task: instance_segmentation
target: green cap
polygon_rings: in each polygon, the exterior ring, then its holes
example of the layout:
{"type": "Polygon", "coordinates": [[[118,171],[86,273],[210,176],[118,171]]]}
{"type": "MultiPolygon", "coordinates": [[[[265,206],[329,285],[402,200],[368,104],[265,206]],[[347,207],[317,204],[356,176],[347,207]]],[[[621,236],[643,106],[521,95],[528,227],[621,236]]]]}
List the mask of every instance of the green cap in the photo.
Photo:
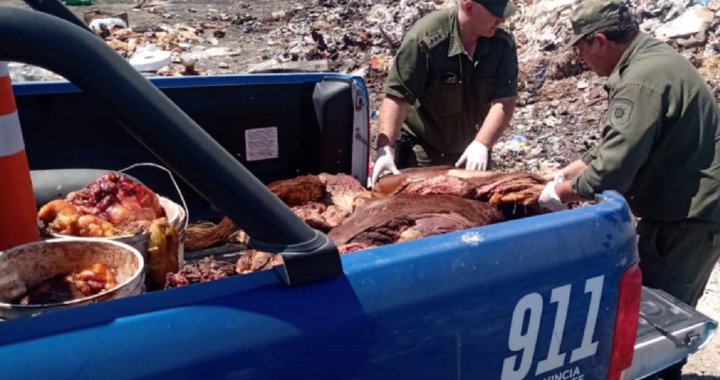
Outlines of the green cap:
{"type": "Polygon", "coordinates": [[[570,48],[576,44],[582,37],[602,28],[617,24],[629,17],[629,12],[624,0],[584,0],[573,10],[570,18],[573,30],[573,35],[565,48],[570,48]]]}
{"type": "Polygon", "coordinates": [[[472,0],[475,2],[484,6],[490,13],[496,17],[501,18],[508,18],[517,12],[517,8],[511,1],[507,0],[472,0]]]}

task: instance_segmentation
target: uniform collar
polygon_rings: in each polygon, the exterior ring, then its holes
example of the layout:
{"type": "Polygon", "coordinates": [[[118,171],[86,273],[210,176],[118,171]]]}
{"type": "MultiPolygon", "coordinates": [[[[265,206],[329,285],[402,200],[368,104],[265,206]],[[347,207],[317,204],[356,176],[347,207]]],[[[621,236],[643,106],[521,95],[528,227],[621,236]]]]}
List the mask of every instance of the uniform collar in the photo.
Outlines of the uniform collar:
{"type": "Polygon", "coordinates": [[[628,47],[621,57],[612,73],[610,75],[607,81],[607,87],[614,88],[622,82],[621,76],[627,66],[631,63],[637,52],[639,47],[641,47],[647,39],[648,35],[642,32],[640,32],[628,47]]]}
{"type": "MultiPolygon", "coordinates": [[[[458,15],[459,9],[457,9],[449,14],[451,28],[449,36],[450,40],[450,45],[448,51],[448,57],[452,57],[461,54],[466,53],[460,37],[458,21],[458,15]]],[[[474,57],[478,58],[488,54],[489,50],[488,38],[480,37],[477,41],[474,57]]]]}

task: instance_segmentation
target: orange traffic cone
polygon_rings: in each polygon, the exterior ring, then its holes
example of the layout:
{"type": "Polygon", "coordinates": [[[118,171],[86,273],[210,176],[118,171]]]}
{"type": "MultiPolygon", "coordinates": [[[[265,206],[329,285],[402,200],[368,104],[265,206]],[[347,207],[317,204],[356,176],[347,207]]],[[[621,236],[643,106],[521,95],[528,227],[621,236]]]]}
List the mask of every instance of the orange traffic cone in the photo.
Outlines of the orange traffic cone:
{"type": "Polygon", "coordinates": [[[0,251],[23,244],[40,240],[37,227],[37,207],[32,185],[29,166],[26,154],[9,73],[8,63],[0,61],[0,251]]]}

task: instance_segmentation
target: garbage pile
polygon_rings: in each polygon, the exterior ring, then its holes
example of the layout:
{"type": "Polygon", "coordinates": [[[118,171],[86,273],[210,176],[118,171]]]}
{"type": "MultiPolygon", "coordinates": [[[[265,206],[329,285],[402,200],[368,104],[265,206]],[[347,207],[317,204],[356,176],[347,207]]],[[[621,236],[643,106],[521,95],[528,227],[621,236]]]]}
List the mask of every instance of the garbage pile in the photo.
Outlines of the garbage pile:
{"type": "MultiPolygon", "coordinates": [[[[579,0],[529,0],[518,4],[521,12],[508,23],[517,40],[520,68],[518,109],[506,136],[493,148],[499,169],[518,170],[551,171],[578,158],[600,138],[601,131],[600,120],[605,109],[607,96],[603,88],[606,78],[600,78],[585,67],[572,52],[562,48],[573,32],[569,18],[573,7],[579,0]]],[[[668,43],[691,61],[699,69],[716,95],[720,95],[720,49],[718,31],[720,0],[630,0],[641,30],[668,43]]]]}
{"type": "MultiPolygon", "coordinates": [[[[189,75],[302,71],[326,71],[358,74],[363,76],[370,92],[371,124],[376,131],[383,83],[405,33],[418,19],[435,10],[455,6],[455,0],[316,0],[312,2],[283,3],[282,8],[238,1],[224,9],[219,4],[204,10],[189,8],[172,13],[158,3],[142,2],[135,6],[137,11],[153,13],[163,21],[151,27],[109,26],[101,34],[118,53],[141,66],[143,54],[157,58],[158,51],[166,52],[162,67],[150,66],[145,75],[189,75]]],[[[577,158],[599,139],[601,130],[599,123],[606,104],[606,95],[602,87],[605,81],[587,69],[572,52],[562,48],[572,33],[569,18],[573,6],[580,0],[514,0],[520,11],[506,23],[516,38],[520,66],[518,106],[511,126],[492,152],[497,170],[550,171],[577,158]]],[[[630,0],[642,30],[665,41],[687,57],[703,74],[716,95],[720,96],[720,39],[718,31],[720,0],[630,0]]],[[[35,71],[24,80],[48,77],[48,73],[35,71]]]]}
{"type": "MultiPolygon", "coordinates": [[[[588,70],[571,51],[563,49],[572,32],[569,18],[573,7],[579,0],[515,0],[520,11],[506,24],[516,37],[520,67],[518,107],[511,126],[493,150],[496,170],[528,170],[545,173],[571,162],[596,143],[601,133],[600,121],[606,105],[606,94],[602,86],[606,81],[588,70]]],[[[325,67],[331,71],[353,73],[363,75],[370,91],[372,125],[376,131],[383,83],[404,34],[415,21],[434,10],[455,6],[455,0],[436,1],[392,0],[318,0],[317,4],[297,6],[291,11],[278,14],[275,32],[266,43],[280,51],[276,56],[247,70],[259,72],[295,62],[327,61],[325,67]]],[[[720,40],[717,34],[719,0],[630,0],[642,30],[659,38],[677,49],[698,67],[716,94],[720,95],[720,40]]],[[[304,67],[296,63],[291,69],[304,67]]]]}
{"type": "Polygon", "coordinates": [[[207,22],[203,22],[196,26],[190,26],[182,24],[161,24],[152,28],[130,28],[112,29],[106,39],[109,45],[122,56],[128,58],[131,64],[143,72],[150,72],[160,76],[195,75],[201,74],[195,66],[196,62],[209,57],[239,55],[241,51],[219,46],[219,40],[225,37],[226,33],[222,24],[207,22]],[[158,54],[159,51],[166,54],[158,54]]]}
{"type": "Polygon", "coordinates": [[[371,101],[377,103],[381,100],[379,96],[385,77],[405,33],[417,20],[431,12],[454,4],[454,0],[437,0],[433,1],[419,0],[319,0],[314,4],[305,4],[297,6],[291,11],[278,13],[280,17],[275,24],[276,28],[268,39],[268,45],[279,46],[281,51],[261,64],[250,66],[248,72],[259,72],[270,71],[274,68],[289,67],[290,70],[302,71],[304,65],[292,62],[315,61],[320,60],[328,62],[325,66],[328,71],[359,74],[364,76],[372,94],[371,101]]]}

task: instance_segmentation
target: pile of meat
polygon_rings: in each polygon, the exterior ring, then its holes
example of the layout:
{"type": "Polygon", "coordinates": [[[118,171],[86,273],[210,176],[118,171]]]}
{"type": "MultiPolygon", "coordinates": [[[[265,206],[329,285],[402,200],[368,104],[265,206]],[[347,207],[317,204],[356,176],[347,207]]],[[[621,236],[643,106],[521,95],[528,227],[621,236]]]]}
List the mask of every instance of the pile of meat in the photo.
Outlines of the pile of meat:
{"type": "Polygon", "coordinates": [[[371,198],[371,193],[362,186],[354,177],[344,174],[332,175],[324,173],[319,175],[306,175],[286,180],[275,181],[267,187],[286,204],[302,219],[310,226],[324,232],[328,232],[342,223],[344,219],[367,200],[371,198]]]}
{"type": "Polygon", "coordinates": [[[235,264],[213,258],[214,257],[206,257],[194,263],[186,265],[177,273],[168,273],[166,279],[165,287],[166,289],[215,280],[240,274],[244,274],[269,269],[277,265],[283,264],[280,256],[275,254],[254,250],[248,250],[242,254],[235,264]]]}
{"type": "Polygon", "coordinates": [[[42,206],[38,213],[42,231],[47,235],[58,234],[87,237],[109,237],[126,234],[140,227],[148,227],[153,220],[164,216],[164,211],[157,196],[152,190],[124,175],[111,172],[100,177],[87,185],[82,189],[69,193],[64,200],[60,199],[54,200],[42,206]]]}
{"type": "Polygon", "coordinates": [[[117,284],[114,273],[105,264],[97,263],[90,268],[82,270],[76,273],[72,273],[54,276],[29,289],[26,295],[21,296],[17,303],[22,305],[45,304],[60,303],[91,296],[115,288],[117,284]]]}
{"type": "Polygon", "coordinates": [[[171,288],[183,286],[195,283],[205,282],[219,279],[235,275],[235,265],[222,261],[216,260],[211,257],[207,257],[197,262],[189,265],[185,265],[178,273],[167,273],[165,288],[171,288]]]}
{"type": "Polygon", "coordinates": [[[501,173],[460,170],[449,167],[403,169],[400,174],[381,178],[373,189],[373,199],[359,207],[337,227],[327,234],[343,254],[361,249],[416,239],[495,223],[519,217],[538,214],[545,212],[537,204],[546,180],[529,172],[511,173],[501,173]]]}
{"type": "MultiPolygon", "coordinates": [[[[530,172],[503,173],[471,171],[442,166],[438,167],[403,169],[399,175],[386,176],[380,179],[372,191],[367,190],[353,177],[343,174],[305,175],[268,184],[268,188],[293,210],[307,224],[326,233],[343,253],[471,228],[548,212],[538,205],[538,199],[546,183],[544,179],[530,172]]],[[[193,237],[191,225],[185,245],[186,251],[208,248],[226,243],[229,236],[237,236],[238,231],[226,217],[215,227],[193,237]]],[[[233,274],[240,274],[267,269],[282,263],[280,255],[251,250],[244,253],[238,261],[233,274]]],[[[179,280],[175,275],[186,276],[181,273],[169,275],[166,288],[199,281],[195,274],[186,280],[179,280]]],[[[248,244],[247,236],[242,234],[241,243],[248,244]]],[[[196,266],[189,269],[190,273],[203,269],[196,266]]]]}

